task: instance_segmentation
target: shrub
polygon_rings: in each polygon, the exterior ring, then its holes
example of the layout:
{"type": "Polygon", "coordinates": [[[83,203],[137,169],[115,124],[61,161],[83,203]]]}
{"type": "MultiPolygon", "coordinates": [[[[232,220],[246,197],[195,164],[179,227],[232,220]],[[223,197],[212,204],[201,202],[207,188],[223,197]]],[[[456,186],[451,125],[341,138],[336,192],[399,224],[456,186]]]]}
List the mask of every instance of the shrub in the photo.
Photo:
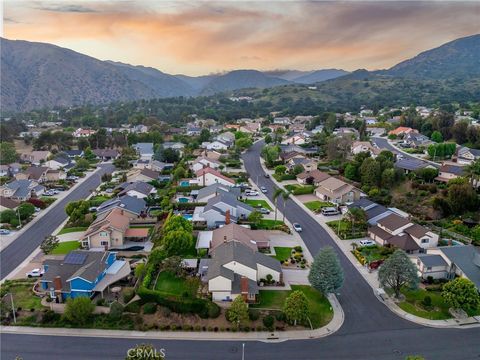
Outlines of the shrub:
{"type": "Polygon", "coordinates": [[[194,330],[197,331],[201,331],[201,326],[199,325],[195,325],[194,330]]]}
{"type": "Polygon", "coordinates": [[[275,318],[271,315],[269,315],[263,318],[263,322],[264,326],[270,331],[273,331],[274,327],[275,318]]]}
{"type": "Polygon", "coordinates": [[[249,318],[251,321],[255,321],[259,319],[260,315],[259,311],[254,309],[250,309],[249,312],[249,318]]]}
{"type": "Polygon", "coordinates": [[[427,296],[424,297],[422,301],[422,305],[424,305],[426,307],[430,307],[432,305],[432,301],[431,297],[427,295],[427,296]]]}
{"type": "Polygon", "coordinates": [[[62,315],[58,314],[51,310],[47,310],[42,314],[41,323],[44,324],[50,324],[58,322],[60,320],[61,316],[62,315]]]}
{"type": "Polygon", "coordinates": [[[154,314],[156,312],[157,308],[157,304],[155,303],[146,303],[143,308],[143,313],[146,314],[154,314]]]}
{"type": "Polygon", "coordinates": [[[123,305],[116,301],[110,305],[110,312],[109,314],[110,318],[115,319],[120,319],[123,313],[124,309],[123,305]]]}
{"type": "Polygon", "coordinates": [[[97,299],[96,304],[98,306],[103,306],[105,305],[105,301],[107,301],[103,298],[99,298],[101,299],[97,299]]]}
{"type": "Polygon", "coordinates": [[[123,300],[125,304],[126,304],[132,300],[135,295],[135,291],[134,288],[125,288],[123,292],[123,300]]]}
{"type": "Polygon", "coordinates": [[[65,309],[64,316],[68,321],[74,324],[84,325],[90,318],[94,310],[95,306],[88,297],[79,297],[72,299],[68,299],[66,305],[65,309]]]}
{"type": "Polygon", "coordinates": [[[278,312],[275,317],[277,321],[284,321],[282,322],[286,321],[286,317],[284,313],[282,312],[278,312]]]}
{"type": "Polygon", "coordinates": [[[125,312],[138,313],[140,312],[140,301],[134,301],[127,305],[124,309],[125,312]]]}

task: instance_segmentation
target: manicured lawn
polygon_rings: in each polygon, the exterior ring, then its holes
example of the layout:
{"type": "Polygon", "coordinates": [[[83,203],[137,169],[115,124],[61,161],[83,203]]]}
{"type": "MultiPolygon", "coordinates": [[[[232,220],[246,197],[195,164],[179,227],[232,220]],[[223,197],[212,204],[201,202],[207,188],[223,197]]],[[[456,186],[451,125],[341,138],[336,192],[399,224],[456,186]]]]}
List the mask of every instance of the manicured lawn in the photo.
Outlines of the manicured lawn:
{"type": "MultiPolygon", "coordinates": [[[[13,294],[14,303],[15,309],[21,308],[24,310],[36,309],[39,310],[43,309],[40,297],[35,296],[32,290],[35,281],[27,280],[22,280],[20,281],[6,282],[2,286],[2,295],[4,286],[6,291],[13,294]]],[[[7,296],[6,300],[10,302],[10,296],[7,296]]]]}
{"type": "Polygon", "coordinates": [[[312,185],[288,184],[290,185],[286,185],[285,188],[286,189],[291,192],[292,192],[293,195],[297,195],[312,194],[314,191],[315,187],[312,185]]]}
{"type": "Polygon", "coordinates": [[[420,317],[433,320],[437,320],[448,319],[452,317],[448,312],[449,306],[444,302],[440,291],[427,291],[422,289],[412,290],[404,288],[400,291],[405,297],[405,301],[398,304],[400,308],[407,312],[420,317]],[[432,301],[432,309],[426,309],[422,304],[423,299],[428,295],[432,301]]]}
{"type": "Polygon", "coordinates": [[[284,223],[282,221],[278,220],[277,221],[270,219],[263,219],[256,225],[256,229],[270,230],[275,228],[276,226],[280,225],[284,225],[284,223]]]}
{"type": "Polygon", "coordinates": [[[361,229],[355,229],[355,231],[352,230],[350,222],[343,220],[335,220],[326,223],[340,238],[344,240],[349,239],[355,239],[364,237],[367,235],[366,231],[362,231],[361,229]]]}
{"type": "Polygon", "coordinates": [[[195,297],[198,289],[199,284],[198,279],[192,278],[180,278],[169,272],[164,271],[159,274],[157,281],[155,285],[155,289],[165,294],[168,294],[176,296],[184,296],[184,294],[188,294],[189,297],[195,297]]]}
{"type": "Polygon", "coordinates": [[[66,254],[71,251],[74,250],[78,249],[80,246],[80,242],[78,241],[66,241],[68,242],[63,242],[59,243],[57,247],[53,250],[51,254],[55,255],[66,254]]]}
{"type": "Polygon", "coordinates": [[[67,227],[69,228],[65,228],[61,229],[57,235],[60,235],[68,233],[77,232],[82,232],[88,229],[86,228],[88,227],[67,227]]]}
{"type": "Polygon", "coordinates": [[[305,202],[304,204],[307,208],[314,212],[320,212],[323,207],[329,207],[333,206],[333,204],[329,202],[315,201],[305,202]]]}
{"type": "MultiPolygon", "coordinates": [[[[306,296],[308,300],[310,312],[309,317],[313,327],[316,328],[321,327],[329,323],[333,316],[333,311],[328,300],[320,293],[311,287],[306,285],[291,285],[293,291],[298,290],[302,291],[306,296]]],[[[283,308],[285,300],[292,291],[278,290],[280,291],[270,290],[260,290],[259,297],[260,302],[257,304],[251,305],[252,308],[260,308],[281,310],[283,308]]]]}
{"type": "Polygon", "coordinates": [[[276,255],[274,257],[280,261],[284,261],[290,257],[291,255],[292,248],[290,247],[274,247],[276,255]]]}
{"type": "Polygon", "coordinates": [[[262,200],[258,200],[248,199],[244,201],[247,204],[255,208],[259,208],[262,207],[272,211],[273,210],[267,202],[268,201],[262,200]]]}

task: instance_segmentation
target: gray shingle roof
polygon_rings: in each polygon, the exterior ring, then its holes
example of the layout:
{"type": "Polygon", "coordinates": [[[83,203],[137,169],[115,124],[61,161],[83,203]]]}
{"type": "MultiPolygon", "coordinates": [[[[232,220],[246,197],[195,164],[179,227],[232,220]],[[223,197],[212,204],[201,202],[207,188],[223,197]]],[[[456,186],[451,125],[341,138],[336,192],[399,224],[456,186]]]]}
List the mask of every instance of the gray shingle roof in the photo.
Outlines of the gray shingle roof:
{"type": "Polygon", "coordinates": [[[414,159],[402,159],[397,161],[394,165],[398,168],[413,171],[418,170],[424,168],[428,166],[428,164],[420,160],[414,159]]]}
{"type": "Polygon", "coordinates": [[[448,258],[460,268],[465,275],[480,289],[480,251],[472,245],[467,245],[463,246],[457,246],[443,247],[439,248],[448,258]]]}
{"type": "Polygon", "coordinates": [[[431,254],[432,255],[426,254],[428,255],[419,255],[418,258],[424,265],[424,266],[429,267],[446,266],[448,265],[441,255],[437,255],[431,254]]]}
{"type": "Polygon", "coordinates": [[[113,208],[117,207],[125,209],[135,214],[139,215],[146,210],[146,204],[144,200],[126,195],[121,197],[108,200],[100,205],[97,210],[97,214],[100,214],[113,208]]]}
{"type": "MultiPolygon", "coordinates": [[[[128,191],[132,191],[132,190],[136,191],[145,195],[149,195],[150,193],[154,188],[153,186],[147,183],[141,181],[137,181],[137,182],[127,184],[119,194],[120,196],[127,193],[128,191]]],[[[124,184],[121,185],[125,185],[125,182],[124,184]]]]}
{"type": "Polygon", "coordinates": [[[220,193],[221,192],[228,192],[232,194],[237,197],[240,196],[240,189],[238,188],[234,188],[224,185],[220,183],[216,183],[209,186],[199,189],[198,192],[197,198],[201,199],[216,193],[216,192],[220,193]]]}
{"type": "Polygon", "coordinates": [[[153,147],[153,143],[138,143],[134,145],[134,146],[140,154],[153,154],[154,152],[153,147]]]}

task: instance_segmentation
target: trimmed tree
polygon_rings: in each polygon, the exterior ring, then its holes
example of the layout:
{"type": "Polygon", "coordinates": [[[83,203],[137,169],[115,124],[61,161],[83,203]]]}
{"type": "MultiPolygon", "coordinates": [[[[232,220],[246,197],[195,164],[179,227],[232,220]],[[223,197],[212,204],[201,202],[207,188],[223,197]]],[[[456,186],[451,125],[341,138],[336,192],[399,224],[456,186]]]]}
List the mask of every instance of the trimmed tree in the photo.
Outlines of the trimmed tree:
{"type": "Polygon", "coordinates": [[[249,319],[248,306],[245,302],[242,296],[237,296],[226,313],[226,317],[228,321],[234,324],[238,327],[242,324],[249,319]]]}
{"type": "Polygon", "coordinates": [[[328,246],[321,249],[319,253],[316,255],[312,264],[308,278],[314,288],[324,294],[333,293],[340,289],[343,283],[344,277],[343,271],[336,253],[332,247],[328,246]]]}
{"type": "Polygon", "coordinates": [[[293,323],[296,327],[297,323],[304,323],[308,318],[309,311],[308,308],[308,301],[306,296],[302,291],[296,290],[291,293],[286,299],[284,304],[283,311],[285,315],[288,322],[293,323]]]}
{"type": "Polygon", "coordinates": [[[448,305],[454,308],[459,308],[467,311],[472,309],[476,309],[480,304],[480,296],[477,289],[476,290],[475,284],[468,279],[464,278],[456,278],[443,286],[442,297],[444,298],[448,305]]]}
{"type": "Polygon", "coordinates": [[[415,266],[403,250],[398,249],[386,260],[380,268],[378,273],[378,277],[381,285],[390,287],[395,293],[395,297],[399,297],[401,288],[406,285],[412,288],[416,288],[418,284],[419,280],[416,267],[415,266]]]}
{"type": "Polygon", "coordinates": [[[53,236],[47,236],[43,241],[40,246],[40,248],[45,255],[49,254],[58,246],[59,242],[59,241],[58,237],[51,235],[53,236]]]}
{"type": "Polygon", "coordinates": [[[74,324],[83,325],[89,320],[95,308],[95,306],[88,297],[78,297],[73,299],[71,298],[68,299],[66,304],[64,316],[68,321],[74,324]]]}

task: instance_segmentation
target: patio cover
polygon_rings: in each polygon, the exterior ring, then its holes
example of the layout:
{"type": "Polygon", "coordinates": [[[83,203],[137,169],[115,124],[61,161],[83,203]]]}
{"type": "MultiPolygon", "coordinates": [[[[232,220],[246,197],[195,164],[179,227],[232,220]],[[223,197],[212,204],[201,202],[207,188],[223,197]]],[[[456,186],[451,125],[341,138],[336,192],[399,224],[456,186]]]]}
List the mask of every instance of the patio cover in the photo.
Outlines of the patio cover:
{"type": "Polygon", "coordinates": [[[130,274],[131,269],[130,268],[130,264],[126,261],[120,260],[116,260],[108,269],[103,279],[97,284],[93,290],[94,291],[102,292],[109,286],[122,279],[126,277],[130,274]]]}

